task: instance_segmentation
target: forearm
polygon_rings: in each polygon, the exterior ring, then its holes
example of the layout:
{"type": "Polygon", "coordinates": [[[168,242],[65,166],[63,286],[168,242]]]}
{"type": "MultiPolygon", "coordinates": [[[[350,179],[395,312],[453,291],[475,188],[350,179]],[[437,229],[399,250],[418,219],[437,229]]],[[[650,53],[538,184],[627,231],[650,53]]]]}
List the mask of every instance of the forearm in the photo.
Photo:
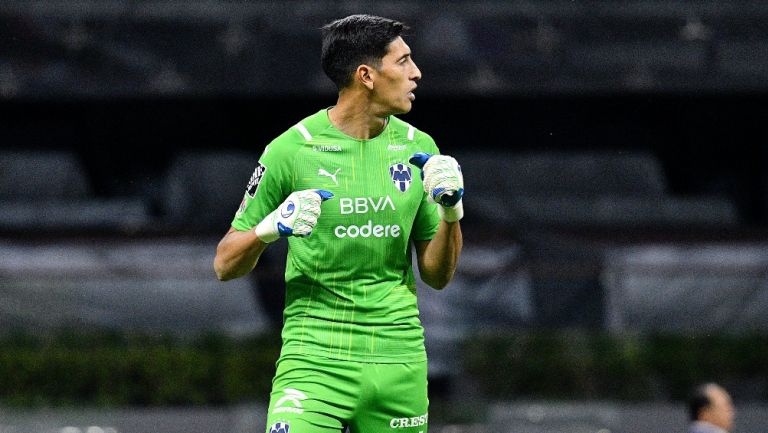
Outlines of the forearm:
{"type": "Polygon", "coordinates": [[[268,244],[261,241],[253,230],[245,231],[237,231],[232,228],[224,237],[217,246],[216,255],[214,261],[214,269],[219,280],[224,281],[240,277],[253,270],[260,256],[266,248],[268,244]]]}
{"type": "Polygon", "coordinates": [[[241,231],[231,228],[218,245],[214,265],[217,276],[222,281],[240,277],[253,270],[259,258],[269,243],[276,241],[279,237],[297,236],[302,237],[310,235],[320,214],[320,204],[334,196],[331,192],[320,189],[310,189],[291,193],[280,206],[265,217],[253,229],[246,231],[241,231]]]}
{"type": "Polygon", "coordinates": [[[440,221],[437,233],[427,245],[424,251],[420,256],[421,262],[419,266],[422,280],[430,286],[436,289],[442,289],[450,282],[456,269],[463,244],[463,239],[459,221],[450,223],[444,221],[440,221]]]}

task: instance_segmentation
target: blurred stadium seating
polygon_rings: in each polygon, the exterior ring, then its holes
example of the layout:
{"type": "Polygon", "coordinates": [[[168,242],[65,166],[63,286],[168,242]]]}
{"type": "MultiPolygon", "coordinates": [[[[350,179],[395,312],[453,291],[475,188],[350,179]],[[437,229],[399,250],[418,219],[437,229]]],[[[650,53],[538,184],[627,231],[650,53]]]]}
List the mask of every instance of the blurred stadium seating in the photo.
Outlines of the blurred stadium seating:
{"type": "Polygon", "coordinates": [[[150,221],[147,205],[141,197],[119,198],[99,198],[94,195],[84,167],[73,153],[64,151],[2,151],[0,153],[0,229],[5,231],[64,230],[74,231],[105,230],[128,232],[144,228],[150,221]]]}
{"type": "Polygon", "coordinates": [[[456,152],[467,175],[467,188],[477,192],[468,199],[475,205],[469,208],[473,216],[486,222],[500,221],[511,226],[528,228],[541,226],[626,229],[666,227],[715,226],[721,227],[738,224],[738,213],[732,203],[720,197],[676,197],[670,193],[659,162],[650,154],[554,152],[500,155],[492,151],[456,152]],[[497,204],[500,199],[506,204],[502,209],[497,204]]]}
{"type": "Polygon", "coordinates": [[[403,2],[394,7],[369,1],[354,7],[331,1],[299,1],[282,10],[272,2],[220,1],[212,0],[196,1],[193,7],[180,0],[147,0],[136,3],[126,0],[80,2],[8,0],[0,4],[0,33],[5,41],[0,59],[0,91],[6,95],[39,96],[231,95],[332,94],[332,86],[323,78],[318,64],[305,60],[317,58],[319,43],[314,29],[338,16],[362,10],[396,17],[413,25],[413,40],[424,62],[423,69],[436,79],[424,85],[424,92],[482,94],[488,91],[511,93],[530,92],[655,91],[697,91],[767,90],[764,75],[768,59],[762,25],[768,17],[768,7],[762,2],[685,1],[672,3],[624,0],[597,4],[563,0],[528,3],[497,1],[450,1],[435,9],[431,2],[403,2]],[[275,56],[271,53],[292,53],[288,56],[275,56]]]}
{"type": "MultiPolygon", "coordinates": [[[[469,245],[462,251],[462,258],[451,286],[451,290],[435,291],[419,281],[419,297],[420,317],[425,327],[430,374],[434,377],[449,377],[456,380],[456,360],[461,357],[461,343],[470,336],[488,329],[499,327],[533,327],[536,323],[536,313],[530,275],[522,260],[522,252],[519,245],[511,244],[498,248],[491,248],[486,245],[469,245]]],[[[418,267],[413,267],[418,276],[418,267]]]]}
{"type": "MultiPolygon", "coordinates": [[[[302,116],[332,102],[335,90],[320,70],[318,27],[332,19],[360,11],[400,18],[412,27],[407,37],[423,75],[416,109],[405,118],[434,136],[443,151],[458,158],[466,178],[465,247],[452,285],[438,293],[419,283],[419,302],[427,345],[436,416],[429,430],[439,433],[487,431],[525,433],[653,433],[685,429],[681,390],[693,380],[725,380],[737,393],[737,433],[764,430],[768,385],[764,360],[751,358],[716,377],[694,376],[711,370],[683,365],[691,359],[669,359],[670,375],[631,369],[645,364],[632,357],[632,336],[698,336],[768,335],[768,147],[765,143],[764,109],[768,92],[768,3],[753,1],[509,1],[392,2],[159,0],[7,0],[0,3],[0,263],[0,338],[13,332],[44,335],[64,329],[168,334],[186,341],[210,332],[235,338],[277,334],[281,319],[285,242],[276,244],[262,257],[262,273],[222,284],[215,280],[211,265],[217,241],[228,227],[264,144],[302,116]],[[637,395],[656,401],[537,401],[536,393],[487,398],[467,369],[467,342],[484,335],[548,332],[562,330],[566,345],[574,330],[627,338],[628,350],[604,362],[628,380],[648,381],[637,395]]],[[[263,400],[232,407],[71,409],[10,409],[0,406],[0,432],[98,433],[263,431],[263,400]]],[[[508,371],[483,372],[499,382],[508,371]]],[[[580,360],[588,372],[602,360],[580,360]]]]}
{"type": "Polygon", "coordinates": [[[691,335],[716,332],[734,333],[765,332],[768,327],[768,244],[730,244],[680,245],[642,245],[622,247],[607,252],[602,276],[606,294],[606,326],[614,332],[639,331],[664,331],[683,332],[691,335]]]}
{"type": "Polygon", "coordinates": [[[89,240],[77,237],[51,241],[0,242],[0,254],[4,259],[0,264],[0,326],[7,330],[25,330],[35,332],[54,331],[61,328],[88,329],[128,330],[186,335],[215,332],[233,335],[248,335],[265,331],[269,324],[260,305],[253,302],[249,281],[237,280],[224,287],[215,278],[212,268],[215,238],[189,238],[121,239],[97,238],[89,240]]]}
{"type": "Polygon", "coordinates": [[[165,176],[165,183],[159,205],[167,227],[206,232],[216,229],[222,234],[226,232],[243,197],[247,183],[257,164],[259,155],[254,153],[210,151],[184,152],[175,156],[165,176]]]}

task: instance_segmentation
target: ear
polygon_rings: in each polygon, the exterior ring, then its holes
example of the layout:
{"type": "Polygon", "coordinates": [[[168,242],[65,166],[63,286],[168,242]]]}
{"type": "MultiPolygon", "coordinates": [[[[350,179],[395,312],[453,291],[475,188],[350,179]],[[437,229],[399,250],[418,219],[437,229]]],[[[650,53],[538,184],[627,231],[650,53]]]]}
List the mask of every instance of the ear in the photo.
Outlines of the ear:
{"type": "Polygon", "coordinates": [[[374,79],[375,69],[367,65],[364,64],[357,67],[355,74],[355,79],[361,83],[364,86],[370,90],[373,90],[374,84],[374,79]]]}

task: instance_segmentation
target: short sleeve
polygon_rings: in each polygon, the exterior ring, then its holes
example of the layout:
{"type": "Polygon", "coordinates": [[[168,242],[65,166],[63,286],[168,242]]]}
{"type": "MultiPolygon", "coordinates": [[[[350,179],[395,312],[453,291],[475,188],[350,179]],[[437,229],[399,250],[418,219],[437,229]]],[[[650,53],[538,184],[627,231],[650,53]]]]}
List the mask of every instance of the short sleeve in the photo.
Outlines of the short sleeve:
{"type": "Polygon", "coordinates": [[[437,210],[437,205],[428,201],[426,193],[423,196],[421,203],[414,222],[414,225],[411,236],[413,240],[431,240],[437,231],[439,224],[439,216],[437,210]]]}
{"type": "MultiPolygon", "coordinates": [[[[412,240],[431,240],[434,236],[438,229],[440,219],[437,209],[437,204],[430,202],[426,192],[422,192],[422,197],[418,211],[416,215],[411,236],[412,240]]],[[[423,132],[419,131],[422,136],[421,141],[423,141],[423,151],[435,155],[440,154],[439,150],[431,137],[423,132]]]]}
{"type": "Polygon", "coordinates": [[[291,147],[289,141],[291,130],[276,139],[266,147],[259,160],[250,179],[247,184],[243,199],[232,223],[232,227],[241,231],[250,230],[271,212],[279,206],[292,191],[293,181],[293,167],[291,147]]]}

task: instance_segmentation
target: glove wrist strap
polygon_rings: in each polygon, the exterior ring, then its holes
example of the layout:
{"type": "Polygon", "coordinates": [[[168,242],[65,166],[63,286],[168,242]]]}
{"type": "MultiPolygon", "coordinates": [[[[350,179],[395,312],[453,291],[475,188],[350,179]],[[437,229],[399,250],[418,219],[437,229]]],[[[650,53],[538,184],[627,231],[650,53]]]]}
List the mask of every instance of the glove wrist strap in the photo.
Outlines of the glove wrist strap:
{"type": "Polygon", "coordinates": [[[441,219],[449,223],[458,221],[462,219],[464,214],[463,207],[463,201],[459,200],[457,204],[452,207],[445,207],[441,205],[438,205],[438,213],[441,219]]]}
{"type": "Polygon", "coordinates": [[[275,210],[264,218],[259,224],[255,227],[254,232],[261,241],[265,243],[270,243],[276,241],[280,236],[276,224],[274,220],[274,213],[278,211],[275,210]]]}

